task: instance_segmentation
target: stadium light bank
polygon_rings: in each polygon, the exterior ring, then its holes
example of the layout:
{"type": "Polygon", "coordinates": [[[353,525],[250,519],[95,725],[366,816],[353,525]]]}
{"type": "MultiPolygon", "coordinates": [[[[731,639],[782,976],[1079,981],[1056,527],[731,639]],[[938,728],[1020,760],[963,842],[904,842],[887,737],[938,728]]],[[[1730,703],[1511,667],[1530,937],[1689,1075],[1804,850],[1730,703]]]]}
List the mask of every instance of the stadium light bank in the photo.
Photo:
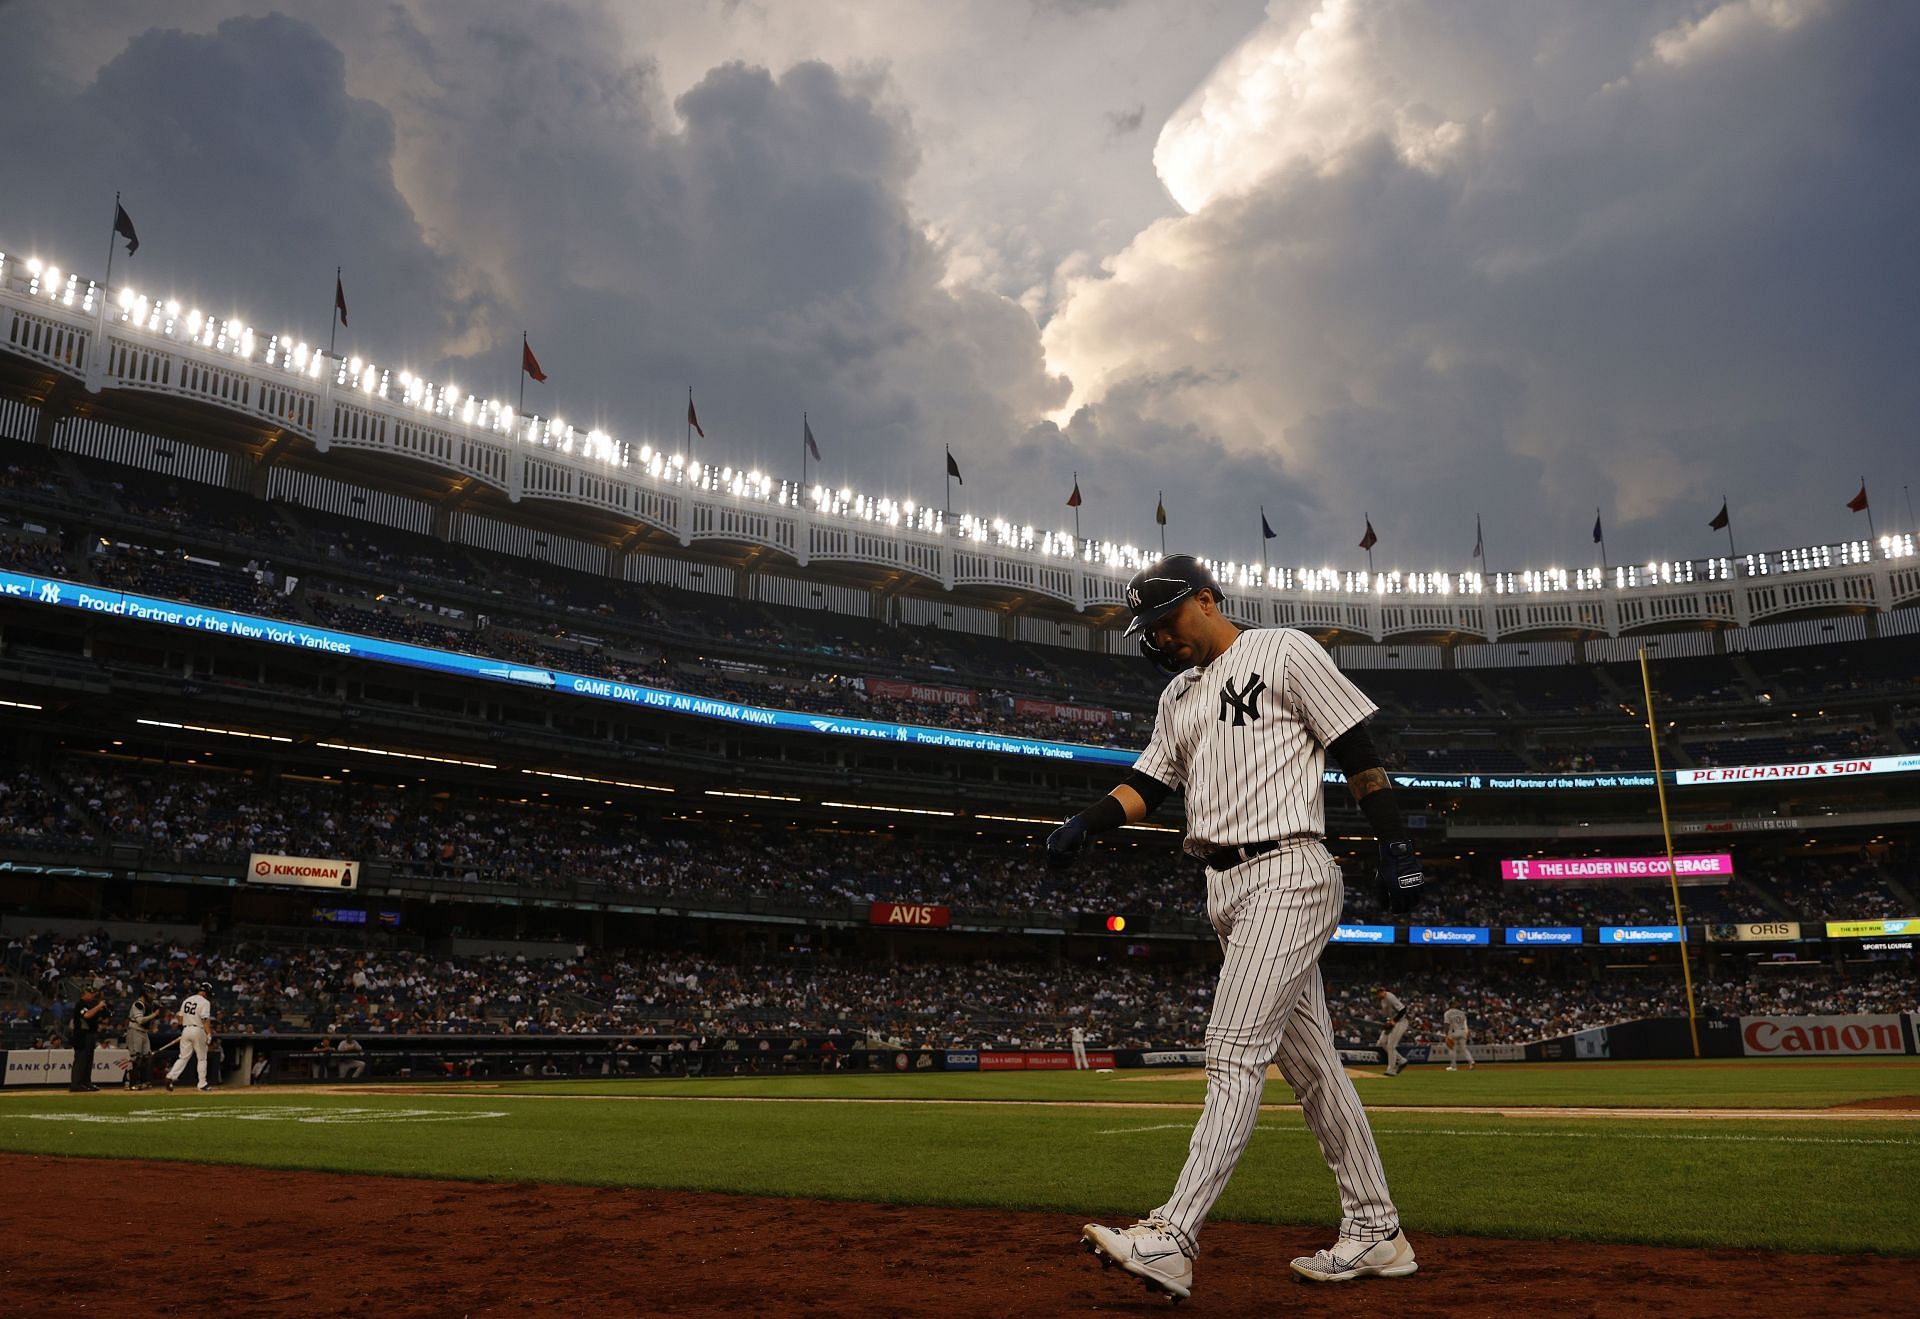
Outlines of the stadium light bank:
{"type": "MultiPolygon", "coordinates": [[[[1156,552],[1130,543],[1100,540],[963,512],[951,514],[906,500],[777,479],[756,469],[711,464],[615,436],[601,427],[581,429],[560,418],[518,413],[511,405],[354,355],[339,357],[290,333],[265,334],[237,315],[215,316],[124,284],[114,291],[37,257],[23,259],[0,251],[0,289],[97,318],[103,331],[110,319],[116,326],[313,383],[331,373],[332,387],[619,473],[622,477],[788,507],[810,506],[814,515],[962,540],[1056,564],[1065,558],[1127,574],[1156,559],[1156,552]]],[[[1876,543],[1863,539],[1741,555],[1580,568],[1507,571],[1407,571],[1265,566],[1226,559],[1204,560],[1226,588],[1278,594],[1470,597],[1619,591],[1795,573],[1915,557],[1916,537],[1910,532],[1879,536],[1876,543]]]]}

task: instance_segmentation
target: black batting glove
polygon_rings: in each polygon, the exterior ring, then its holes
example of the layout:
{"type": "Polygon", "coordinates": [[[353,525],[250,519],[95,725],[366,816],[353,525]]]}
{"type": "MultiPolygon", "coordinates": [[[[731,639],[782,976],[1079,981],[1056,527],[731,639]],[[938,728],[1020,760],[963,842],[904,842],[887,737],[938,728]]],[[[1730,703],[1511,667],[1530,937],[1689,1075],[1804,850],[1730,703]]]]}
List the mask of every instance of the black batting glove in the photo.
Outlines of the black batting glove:
{"type": "Polygon", "coordinates": [[[1074,866],[1087,837],[1088,829],[1082,816],[1076,815],[1051,832],[1045,843],[1046,862],[1049,869],[1055,871],[1066,871],[1074,866]]]}
{"type": "Polygon", "coordinates": [[[1395,914],[1404,914],[1413,911],[1420,901],[1425,882],[1422,864],[1411,839],[1397,839],[1380,843],[1377,877],[1379,897],[1382,908],[1395,914]]]}

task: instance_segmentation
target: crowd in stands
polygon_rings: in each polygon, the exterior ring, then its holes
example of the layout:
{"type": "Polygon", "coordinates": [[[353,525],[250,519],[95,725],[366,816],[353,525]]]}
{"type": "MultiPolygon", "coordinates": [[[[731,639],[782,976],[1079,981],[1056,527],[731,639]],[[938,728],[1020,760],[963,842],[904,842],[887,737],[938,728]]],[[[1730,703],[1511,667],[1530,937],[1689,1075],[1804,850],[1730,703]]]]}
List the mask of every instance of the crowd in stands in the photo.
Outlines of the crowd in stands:
{"type": "MultiPolygon", "coordinates": [[[[1039,964],[987,961],[880,964],[822,955],[747,962],[676,951],[589,952],[551,959],[232,944],[217,947],[38,934],[10,938],[0,953],[0,969],[31,990],[0,1010],[0,1040],[18,1034],[42,1042],[65,1029],[64,1003],[76,981],[101,982],[116,1005],[141,992],[170,1005],[208,980],[222,1034],[458,1035],[670,1034],[705,1040],[779,1034],[888,1039],[937,1047],[1060,1047],[1073,1025],[1104,1047],[1200,1047],[1210,1007],[1216,968],[1127,962],[1039,964]]],[[[1482,964],[1469,971],[1398,973],[1389,987],[1412,1008],[1411,1044],[1431,1041],[1448,1006],[1466,1010],[1477,1042],[1521,1043],[1642,1017],[1685,1015],[1684,988],[1670,968],[1655,975],[1568,979],[1482,964]]],[[[1860,973],[1698,983],[1701,1012],[1727,1014],[1900,1012],[1915,1008],[1911,968],[1887,968],[1860,973]]],[[[1380,1029],[1374,981],[1348,978],[1336,967],[1327,994],[1339,1036],[1369,1043],[1380,1029]]]]}
{"type": "Polygon", "coordinates": [[[0,567],[30,574],[64,576],[68,573],[67,562],[56,533],[33,530],[23,525],[0,523],[0,567]]]}
{"type": "MultiPolygon", "coordinates": [[[[43,773],[22,769],[0,782],[0,847],[43,853],[97,851],[106,842],[140,847],[147,865],[238,867],[252,852],[349,856],[387,866],[396,876],[519,885],[592,900],[610,893],[710,902],[720,909],[844,910],[876,901],[933,902],[974,917],[1118,912],[1202,921],[1205,884],[1196,862],[1178,856],[1169,840],[1132,846],[1124,842],[1096,847],[1088,864],[1063,877],[1044,868],[1033,848],[1012,838],[958,847],[948,840],[788,829],[715,831],[682,825],[648,827],[619,809],[435,787],[346,783],[72,756],[43,773]]],[[[1732,882],[1682,888],[1688,923],[1919,915],[1920,875],[1906,851],[1816,855],[1782,845],[1740,849],[1732,882]]],[[[1422,920],[1464,926],[1671,924],[1671,901],[1666,887],[1505,882],[1471,864],[1436,854],[1429,862],[1435,890],[1422,920]]],[[[1347,920],[1378,920],[1365,849],[1348,861],[1347,920]]]]}
{"type": "MultiPolygon", "coordinates": [[[[1564,982],[1545,980],[1536,968],[1503,969],[1482,964],[1469,971],[1399,975],[1386,986],[1409,1007],[1412,1025],[1405,1043],[1438,1043],[1443,1035],[1441,1020],[1446,1008],[1458,1006],[1468,1015],[1472,1042],[1524,1043],[1627,1020],[1686,1015],[1685,983],[1669,969],[1659,974],[1564,982]]],[[[1700,1015],[1727,1015],[1894,1013],[1916,1010],[1916,984],[1911,968],[1883,968],[1844,978],[1828,973],[1807,976],[1695,981],[1695,1002],[1700,1015]]],[[[1380,1009],[1373,995],[1378,985],[1362,982],[1328,989],[1330,1011],[1338,1027],[1344,1025],[1352,1038],[1371,1042],[1380,1029],[1380,1009]]]]}
{"type": "MultiPolygon", "coordinates": [[[[105,462],[14,445],[0,488],[26,497],[55,493],[97,510],[98,523],[85,529],[93,572],[101,583],[438,646],[746,703],[1124,746],[1144,746],[1160,677],[1140,662],[926,627],[889,626],[828,611],[796,609],[623,582],[309,509],[140,473],[105,462]],[[853,679],[864,674],[947,681],[978,693],[971,706],[867,695],[853,679]],[[1089,706],[1120,716],[1102,723],[1036,720],[1011,709],[1018,695],[1089,706]]],[[[1635,725],[1639,680],[1633,665],[1363,672],[1359,680],[1388,712],[1379,731],[1391,768],[1433,773],[1504,773],[1647,768],[1647,750],[1543,731],[1540,745],[1527,745],[1513,724],[1618,714],[1622,728],[1635,725]],[[1490,737],[1463,740],[1462,722],[1494,723],[1490,737]],[[1455,725],[1434,740],[1420,722],[1431,718],[1455,725]]],[[[1748,654],[1740,671],[1725,657],[1676,658],[1656,664],[1657,699],[1664,710],[1757,709],[1795,697],[1915,690],[1910,648],[1884,644],[1748,654]]],[[[1857,718],[1821,726],[1778,723],[1764,733],[1716,734],[1715,725],[1690,726],[1670,753],[1676,765],[1884,753],[1912,730],[1890,735],[1857,718]]],[[[57,541],[0,530],[0,561],[44,571],[66,570],[57,541]]]]}

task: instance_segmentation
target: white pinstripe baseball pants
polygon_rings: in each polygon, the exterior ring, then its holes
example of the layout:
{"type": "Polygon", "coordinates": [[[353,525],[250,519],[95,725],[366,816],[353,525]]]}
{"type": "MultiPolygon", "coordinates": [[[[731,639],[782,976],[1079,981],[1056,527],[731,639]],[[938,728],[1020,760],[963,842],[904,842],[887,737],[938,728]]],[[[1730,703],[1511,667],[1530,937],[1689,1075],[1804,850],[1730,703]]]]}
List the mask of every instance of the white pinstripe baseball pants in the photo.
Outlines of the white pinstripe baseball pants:
{"type": "Polygon", "coordinates": [[[1170,1199],[1153,1214],[1172,1224],[1196,1253],[1199,1232],[1245,1150],[1257,1120],[1267,1064],[1275,1061],[1294,1091],[1338,1186],[1342,1209],[1341,1236],[1361,1240],[1389,1239],[1400,1225],[1367,1119],[1335,1049],[1318,959],[1337,926],[1345,895],[1340,870],[1322,844],[1315,841],[1272,853],[1225,871],[1208,873],[1208,912],[1226,954],[1205,1038],[1208,1088],[1186,1161],[1170,1199]]]}

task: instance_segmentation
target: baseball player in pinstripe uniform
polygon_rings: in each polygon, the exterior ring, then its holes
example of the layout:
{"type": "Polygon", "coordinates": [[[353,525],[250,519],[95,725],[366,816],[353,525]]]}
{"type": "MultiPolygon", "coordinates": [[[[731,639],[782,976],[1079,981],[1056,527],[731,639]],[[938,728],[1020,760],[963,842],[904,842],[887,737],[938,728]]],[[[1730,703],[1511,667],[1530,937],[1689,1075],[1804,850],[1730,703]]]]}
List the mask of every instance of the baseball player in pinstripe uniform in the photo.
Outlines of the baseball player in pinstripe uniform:
{"type": "Polygon", "coordinates": [[[1139,635],[1143,653],[1173,676],[1161,698],[1150,744],[1124,782],[1048,836],[1048,863],[1060,870],[1072,865],[1088,836],[1142,820],[1173,791],[1184,790],[1187,820],[1184,851],[1205,863],[1208,917],[1220,938],[1224,959],[1206,1032],[1207,1091],[1185,1164],[1168,1201],[1128,1228],[1088,1224],[1081,1235],[1089,1250],[1178,1300],[1189,1295],[1200,1230],[1246,1147],[1257,1119],[1267,1064],[1276,1061],[1297,1096],[1338,1185],[1343,1217],[1334,1246],[1290,1263],[1300,1279],[1319,1282],[1411,1275],[1418,1267],[1391,1198],[1368,1122],[1335,1048],[1318,961],[1339,920],[1344,898],[1342,873],[1324,846],[1323,764],[1329,750],[1346,771],[1351,790],[1380,840],[1382,897],[1393,911],[1410,910],[1425,880],[1365,723],[1377,707],[1344,677],[1313,638],[1294,629],[1240,629],[1222,614],[1223,594],[1211,573],[1193,557],[1177,554],[1137,573],[1128,587],[1129,635],[1139,635]]]}

